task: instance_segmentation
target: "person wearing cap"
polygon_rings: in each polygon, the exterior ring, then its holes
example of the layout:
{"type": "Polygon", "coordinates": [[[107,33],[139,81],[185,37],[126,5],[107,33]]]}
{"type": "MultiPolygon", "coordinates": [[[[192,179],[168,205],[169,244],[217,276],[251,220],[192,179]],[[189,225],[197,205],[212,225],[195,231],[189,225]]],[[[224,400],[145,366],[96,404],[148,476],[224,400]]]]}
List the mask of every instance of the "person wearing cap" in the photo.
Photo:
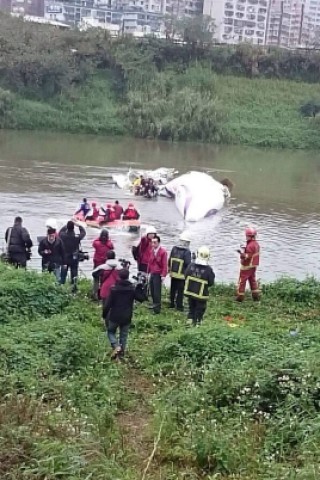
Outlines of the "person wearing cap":
{"type": "Polygon", "coordinates": [[[139,213],[135,207],[133,203],[129,203],[127,208],[124,212],[123,215],[123,220],[137,220],[140,218],[140,214],[139,213]]]}
{"type": "Polygon", "coordinates": [[[236,300],[239,302],[243,302],[245,295],[246,283],[249,282],[253,300],[258,302],[260,299],[260,292],[258,283],[256,279],[256,270],[259,265],[260,255],[260,246],[256,239],[257,231],[254,227],[249,227],[245,229],[246,241],[246,245],[237,250],[240,256],[240,272],[236,300]]]}
{"type": "Polygon", "coordinates": [[[91,204],[91,208],[87,215],[85,216],[85,220],[89,220],[93,221],[98,220],[99,214],[99,207],[98,207],[96,202],[92,202],[91,204]]]}
{"type": "Polygon", "coordinates": [[[184,295],[188,298],[189,306],[189,313],[188,318],[192,321],[192,325],[196,326],[201,324],[207,305],[207,301],[209,297],[209,288],[214,285],[215,275],[211,267],[208,263],[210,256],[209,247],[203,246],[197,250],[196,258],[187,268],[185,274],[185,282],[184,295]]]}
{"type": "Polygon", "coordinates": [[[118,200],[116,200],[113,206],[114,212],[115,212],[115,216],[116,220],[120,220],[123,213],[123,207],[120,205],[118,200]]]}
{"type": "Polygon", "coordinates": [[[47,230],[47,235],[43,238],[41,240],[38,247],[38,252],[42,259],[42,270],[43,272],[47,271],[51,273],[54,273],[57,280],[60,284],[61,278],[61,267],[65,265],[65,255],[64,248],[63,244],[61,240],[57,235],[56,230],[50,227],[47,230]]]}
{"type": "Polygon", "coordinates": [[[80,245],[81,241],[85,238],[86,234],[85,230],[82,226],[78,226],[79,230],[79,234],[75,234],[75,225],[71,219],[65,226],[60,229],[59,235],[64,247],[65,260],[64,265],[61,270],[61,284],[65,284],[69,268],[70,270],[71,282],[73,294],[77,289],[77,282],[79,263],[79,255],[80,245]]]}
{"type": "Polygon", "coordinates": [[[5,239],[7,246],[7,260],[9,264],[13,265],[17,268],[26,268],[27,262],[31,257],[31,249],[33,245],[30,235],[27,229],[22,226],[23,222],[22,218],[18,216],[14,220],[13,226],[7,229],[5,235],[5,239]]]}
{"type": "Polygon", "coordinates": [[[184,232],[180,235],[179,244],[173,247],[170,254],[169,259],[169,273],[171,278],[170,295],[170,308],[175,308],[180,311],[183,311],[183,296],[185,281],[185,273],[187,268],[191,262],[190,239],[186,232],[184,232]]]}
{"type": "Polygon", "coordinates": [[[83,197],[82,204],[81,202],[79,209],[73,214],[76,215],[82,213],[83,215],[84,220],[91,209],[90,205],[85,197],[84,199],[83,197]]]}
{"type": "Polygon", "coordinates": [[[147,270],[150,274],[149,282],[150,292],[152,299],[152,307],[154,314],[159,314],[161,311],[162,284],[168,272],[168,260],[166,251],[160,244],[161,241],[159,236],[155,235],[151,242],[152,247],[147,270]]]}
{"type": "Polygon", "coordinates": [[[128,336],[132,319],[134,300],[141,301],[139,297],[137,296],[134,285],[129,280],[129,269],[121,269],[118,273],[119,277],[115,285],[111,287],[109,296],[103,307],[103,318],[105,322],[107,333],[112,349],[111,359],[115,360],[122,359],[125,354],[128,336]],[[119,338],[117,338],[117,331],[119,328],[119,338]]]}
{"type": "Polygon", "coordinates": [[[110,203],[106,204],[105,210],[102,206],[100,210],[102,210],[104,218],[104,222],[111,222],[115,220],[116,218],[115,212],[111,204],[110,203]]]}
{"type": "Polygon", "coordinates": [[[137,262],[137,267],[140,272],[148,273],[148,266],[152,250],[152,240],[155,236],[157,232],[155,228],[150,225],[146,230],[146,234],[141,237],[140,241],[137,246],[132,246],[132,253],[134,258],[137,262]]]}

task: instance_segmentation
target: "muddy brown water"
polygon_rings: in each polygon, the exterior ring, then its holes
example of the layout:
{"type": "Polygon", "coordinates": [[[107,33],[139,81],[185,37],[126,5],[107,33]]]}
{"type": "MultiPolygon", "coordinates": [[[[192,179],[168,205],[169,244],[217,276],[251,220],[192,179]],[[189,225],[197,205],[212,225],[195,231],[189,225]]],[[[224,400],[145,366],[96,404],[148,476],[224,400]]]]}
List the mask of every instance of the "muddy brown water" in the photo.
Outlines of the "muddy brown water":
{"type": "MultiPolygon", "coordinates": [[[[173,201],[163,198],[155,200],[133,199],[142,213],[142,223],[157,226],[164,245],[169,249],[176,241],[180,233],[186,228],[192,234],[192,250],[203,244],[209,245],[212,253],[211,259],[218,281],[228,282],[237,280],[238,270],[238,256],[235,251],[244,241],[244,227],[253,223],[258,229],[262,252],[259,276],[263,281],[270,281],[283,275],[293,276],[301,279],[308,275],[319,277],[319,244],[320,152],[261,149],[190,144],[175,144],[120,138],[26,132],[1,131],[0,136],[0,181],[1,201],[0,246],[4,245],[3,237],[6,227],[10,225],[14,216],[21,215],[34,240],[45,232],[44,224],[48,217],[56,217],[61,226],[69,219],[83,197],[100,202],[118,200],[125,206],[133,197],[110,184],[110,175],[115,172],[126,171],[129,166],[142,168],[173,167],[182,173],[194,169],[209,172],[217,179],[228,177],[235,183],[231,203],[215,216],[187,226],[176,209],[173,201]]],[[[138,237],[124,232],[115,232],[111,234],[119,257],[131,258],[131,246],[138,237]]],[[[89,228],[87,236],[82,246],[92,254],[91,242],[99,233],[89,228]]],[[[90,278],[92,261],[81,263],[82,273],[90,278]]],[[[40,269],[40,260],[35,249],[30,266],[40,269]]]]}

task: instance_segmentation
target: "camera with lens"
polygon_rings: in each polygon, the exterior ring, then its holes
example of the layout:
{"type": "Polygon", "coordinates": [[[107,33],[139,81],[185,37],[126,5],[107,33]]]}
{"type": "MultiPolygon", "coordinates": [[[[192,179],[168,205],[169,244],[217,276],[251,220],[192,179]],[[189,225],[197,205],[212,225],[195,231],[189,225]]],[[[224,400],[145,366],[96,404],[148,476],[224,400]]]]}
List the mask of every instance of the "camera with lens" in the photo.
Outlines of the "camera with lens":
{"type": "Polygon", "coordinates": [[[127,269],[129,269],[131,265],[131,262],[125,259],[121,258],[118,259],[120,260],[118,260],[122,268],[127,269]]]}
{"type": "Polygon", "coordinates": [[[143,302],[148,300],[148,278],[146,273],[142,272],[138,272],[138,274],[137,275],[132,277],[135,282],[135,295],[136,299],[140,302],[143,302]]]}
{"type": "Polygon", "coordinates": [[[78,261],[81,262],[86,261],[90,259],[89,253],[81,250],[78,253],[78,261]]]}

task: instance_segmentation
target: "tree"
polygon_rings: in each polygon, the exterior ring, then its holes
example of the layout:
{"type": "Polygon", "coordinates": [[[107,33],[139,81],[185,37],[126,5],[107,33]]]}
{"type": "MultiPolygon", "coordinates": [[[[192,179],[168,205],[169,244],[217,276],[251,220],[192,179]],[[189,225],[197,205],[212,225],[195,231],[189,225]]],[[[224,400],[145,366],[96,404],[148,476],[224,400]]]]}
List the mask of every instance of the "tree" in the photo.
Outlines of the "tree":
{"type": "Polygon", "coordinates": [[[186,43],[193,46],[193,47],[197,46],[202,47],[211,45],[213,42],[213,38],[215,27],[214,20],[210,16],[204,15],[199,15],[191,17],[185,17],[178,20],[177,25],[177,31],[181,36],[186,43]]]}

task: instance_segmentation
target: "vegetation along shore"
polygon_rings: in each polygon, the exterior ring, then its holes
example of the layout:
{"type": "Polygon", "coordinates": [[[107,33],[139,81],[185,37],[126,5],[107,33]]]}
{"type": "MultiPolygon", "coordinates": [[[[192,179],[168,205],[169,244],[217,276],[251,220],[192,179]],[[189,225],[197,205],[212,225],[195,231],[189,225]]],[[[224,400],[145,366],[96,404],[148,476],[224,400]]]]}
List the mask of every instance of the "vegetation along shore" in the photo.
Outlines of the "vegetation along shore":
{"type": "Polygon", "coordinates": [[[0,432],[0,477],[12,480],[67,479],[178,480],[222,479],[257,480],[306,479],[319,478],[320,362],[318,353],[320,337],[319,316],[320,284],[311,278],[302,282],[286,279],[264,286],[261,303],[246,301],[241,305],[234,302],[234,286],[217,285],[211,295],[205,321],[199,328],[187,328],[184,314],[166,308],[155,318],[144,305],[137,307],[130,339],[128,360],[124,364],[111,363],[99,305],[89,299],[91,287],[87,281],[80,281],[80,292],[73,297],[67,287],[57,285],[52,277],[32,272],[19,271],[0,265],[1,413],[0,432]]]}
{"type": "Polygon", "coordinates": [[[320,144],[318,113],[320,109],[320,87],[319,82],[320,54],[316,52],[292,52],[274,49],[264,50],[244,45],[229,47],[204,45],[200,38],[187,38],[184,45],[175,44],[170,39],[160,40],[147,37],[138,41],[127,36],[113,39],[97,28],[83,33],[75,30],[60,30],[47,26],[31,24],[0,14],[1,61],[0,66],[0,128],[63,131],[112,135],[132,135],[143,138],[156,138],[172,141],[194,141],[252,145],[268,147],[318,148],[320,144]]]}

